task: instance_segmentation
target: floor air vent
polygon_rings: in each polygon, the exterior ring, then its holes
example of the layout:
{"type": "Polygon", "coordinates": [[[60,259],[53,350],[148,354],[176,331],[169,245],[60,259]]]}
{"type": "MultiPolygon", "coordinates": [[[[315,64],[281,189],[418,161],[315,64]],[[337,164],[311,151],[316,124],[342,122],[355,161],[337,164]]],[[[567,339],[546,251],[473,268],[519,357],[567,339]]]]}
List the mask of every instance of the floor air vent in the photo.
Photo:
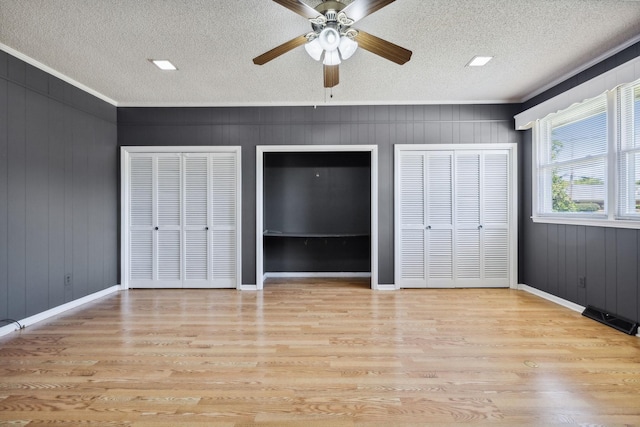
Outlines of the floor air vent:
{"type": "Polygon", "coordinates": [[[602,323],[630,335],[636,335],[638,328],[638,323],[610,313],[598,308],[591,306],[587,306],[582,315],[602,323]]]}

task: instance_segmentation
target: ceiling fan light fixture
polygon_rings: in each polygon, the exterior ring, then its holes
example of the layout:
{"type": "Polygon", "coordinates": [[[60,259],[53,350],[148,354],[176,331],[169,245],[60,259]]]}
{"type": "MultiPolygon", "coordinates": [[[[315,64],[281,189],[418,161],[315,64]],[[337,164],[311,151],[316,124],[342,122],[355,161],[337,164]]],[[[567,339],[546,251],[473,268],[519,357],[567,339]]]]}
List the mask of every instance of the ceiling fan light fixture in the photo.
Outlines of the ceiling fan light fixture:
{"type": "Polygon", "coordinates": [[[332,51],[327,51],[325,52],[323,64],[326,65],[332,66],[333,65],[337,65],[341,63],[340,55],[339,55],[338,51],[334,50],[332,51]]]}
{"type": "Polygon", "coordinates": [[[335,28],[331,27],[325,27],[320,33],[318,37],[319,42],[323,49],[328,52],[331,52],[336,50],[340,44],[340,34],[335,28]]]}
{"type": "Polygon", "coordinates": [[[372,53],[397,64],[402,65],[409,61],[412,55],[411,51],[380,38],[350,27],[356,22],[394,1],[395,0],[351,0],[347,3],[342,0],[313,0],[319,4],[315,7],[310,6],[303,0],[272,0],[310,21],[312,31],[292,39],[254,58],[253,63],[257,65],[262,65],[304,44],[305,49],[312,58],[318,61],[322,60],[324,67],[324,88],[331,88],[337,85],[339,81],[339,64],[353,55],[359,46],[372,53]]]}
{"type": "Polygon", "coordinates": [[[315,38],[315,39],[309,42],[308,42],[304,45],[305,49],[310,56],[316,61],[320,61],[321,58],[324,51],[324,50],[320,44],[319,38],[315,38]]]}
{"type": "Polygon", "coordinates": [[[347,60],[354,54],[358,47],[358,43],[349,37],[345,36],[342,36],[340,41],[339,48],[338,48],[341,56],[343,60],[347,60]]]}

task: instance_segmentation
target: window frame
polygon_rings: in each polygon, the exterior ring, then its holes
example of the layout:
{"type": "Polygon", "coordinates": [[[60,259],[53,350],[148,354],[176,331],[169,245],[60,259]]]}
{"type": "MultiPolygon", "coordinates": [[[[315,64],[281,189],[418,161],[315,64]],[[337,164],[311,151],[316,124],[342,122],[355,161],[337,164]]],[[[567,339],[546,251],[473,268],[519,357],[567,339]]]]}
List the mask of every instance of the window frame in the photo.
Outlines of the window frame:
{"type": "MultiPolygon", "coordinates": [[[[640,221],[640,212],[636,212],[632,213],[622,212],[622,208],[623,192],[629,194],[629,182],[627,178],[623,178],[623,171],[621,167],[622,157],[627,154],[640,155],[640,125],[640,121],[635,123],[635,116],[639,113],[635,111],[636,95],[638,98],[638,103],[640,103],[640,79],[634,82],[620,86],[617,90],[617,102],[616,106],[618,109],[618,134],[616,140],[616,166],[617,170],[616,193],[618,197],[616,201],[616,213],[618,220],[636,221],[640,221]],[[627,119],[631,118],[630,124],[626,121],[624,116],[626,111],[623,107],[624,100],[623,91],[627,91],[631,92],[631,96],[628,100],[631,105],[630,109],[631,113],[627,119]],[[628,148],[625,143],[627,138],[636,139],[635,147],[628,148]]],[[[633,180],[633,192],[634,194],[638,191],[637,176],[633,180]]],[[[636,176],[640,167],[636,164],[635,168],[636,176]]],[[[634,198],[635,205],[639,199],[634,198]]]]}
{"type": "Polygon", "coordinates": [[[543,137],[540,123],[542,119],[536,120],[533,127],[532,150],[532,214],[531,218],[534,223],[541,223],[606,227],[640,229],[640,214],[636,216],[619,216],[619,204],[621,185],[619,172],[620,138],[624,137],[620,127],[620,114],[621,90],[629,86],[640,86],[640,79],[631,83],[609,90],[598,96],[584,100],[565,109],[551,114],[557,114],[569,111],[602,96],[606,96],[607,132],[607,150],[605,164],[605,214],[598,214],[579,212],[541,212],[540,187],[542,178],[540,172],[546,168],[540,165],[540,151],[543,137]]]}

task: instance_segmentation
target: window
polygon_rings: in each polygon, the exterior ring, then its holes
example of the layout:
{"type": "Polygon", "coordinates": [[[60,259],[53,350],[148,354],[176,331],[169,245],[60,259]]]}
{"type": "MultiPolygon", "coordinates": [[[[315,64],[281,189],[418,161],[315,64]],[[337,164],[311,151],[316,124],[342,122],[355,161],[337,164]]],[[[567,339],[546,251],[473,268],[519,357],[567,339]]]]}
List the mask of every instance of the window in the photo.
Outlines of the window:
{"type": "Polygon", "coordinates": [[[607,97],[603,95],[558,113],[552,114],[538,122],[538,215],[607,217],[607,158],[608,154],[607,97]]]}
{"type": "Polygon", "coordinates": [[[534,141],[534,204],[533,220],[541,222],[549,222],[635,228],[640,228],[640,80],[620,86],[597,97],[575,104],[564,110],[554,113],[536,121],[534,141]]]}
{"type": "Polygon", "coordinates": [[[623,86],[618,89],[619,108],[619,118],[618,153],[617,160],[619,189],[618,210],[617,217],[624,219],[640,219],[640,82],[623,86]]]}

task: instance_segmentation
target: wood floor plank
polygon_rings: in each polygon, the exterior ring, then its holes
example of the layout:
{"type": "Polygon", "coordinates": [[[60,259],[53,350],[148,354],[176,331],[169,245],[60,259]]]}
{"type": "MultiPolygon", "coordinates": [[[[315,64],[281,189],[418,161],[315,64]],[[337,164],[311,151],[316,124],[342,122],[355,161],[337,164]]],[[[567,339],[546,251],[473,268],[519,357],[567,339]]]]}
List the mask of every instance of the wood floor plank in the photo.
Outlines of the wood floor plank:
{"type": "Polygon", "coordinates": [[[113,295],[0,339],[0,425],[45,426],[63,425],[112,426],[301,426],[310,427],[500,425],[640,425],[640,341],[526,292],[503,289],[405,290],[390,292],[373,292],[365,280],[288,279],[266,282],[264,291],[208,290],[131,290],[113,295]]]}

